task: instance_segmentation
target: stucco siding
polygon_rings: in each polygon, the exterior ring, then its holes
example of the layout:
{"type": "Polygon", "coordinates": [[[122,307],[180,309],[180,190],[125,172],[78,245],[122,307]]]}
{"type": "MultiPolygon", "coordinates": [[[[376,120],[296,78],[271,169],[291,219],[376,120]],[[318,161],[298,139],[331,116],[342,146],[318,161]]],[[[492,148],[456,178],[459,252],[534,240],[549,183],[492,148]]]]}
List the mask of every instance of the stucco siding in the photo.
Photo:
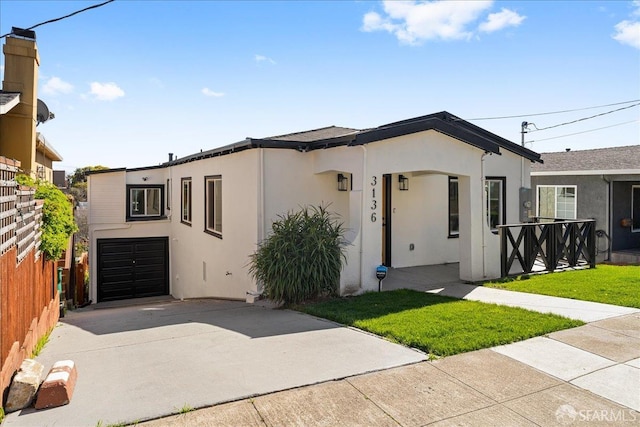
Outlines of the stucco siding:
{"type": "Polygon", "coordinates": [[[480,163],[483,151],[435,131],[431,130],[368,144],[366,148],[367,154],[363,204],[366,213],[363,217],[362,268],[362,287],[366,290],[378,289],[375,269],[382,261],[382,245],[381,230],[383,210],[381,194],[382,188],[382,178],[384,174],[393,174],[391,185],[392,219],[392,246],[391,263],[393,267],[412,265],[420,260],[445,262],[449,260],[461,262],[461,273],[466,275],[465,279],[481,280],[482,273],[481,220],[481,195],[480,163]],[[439,174],[443,176],[474,177],[467,186],[461,185],[460,197],[474,198],[460,204],[460,239],[447,239],[447,222],[441,224],[441,231],[438,230],[438,218],[434,218],[435,226],[431,225],[431,218],[425,219],[430,224],[416,232],[423,211],[426,215],[426,203],[441,205],[441,209],[448,209],[448,191],[438,191],[435,186],[419,183],[419,177],[426,174],[439,174]],[[408,255],[409,262],[402,257],[409,254],[412,232],[421,235],[421,241],[417,244],[420,249],[425,244],[425,250],[408,255]],[[397,174],[403,174],[409,178],[409,190],[400,192],[397,174]],[[376,212],[376,221],[370,220],[372,212],[376,212]],[[443,250],[442,258],[434,253],[443,250]],[[423,191],[434,188],[428,195],[423,191]],[[417,209],[414,213],[409,207],[417,209]],[[393,212],[396,207],[396,219],[393,212]],[[436,239],[429,241],[429,237],[436,239]]]}
{"type": "Polygon", "coordinates": [[[392,265],[397,268],[413,266],[439,264],[459,261],[459,243],[458,238],[451,238],[448,234],[449,213],[448,196],[449,179],[448,175],[414,175],[410,179],[408,191],[399,191],[398,186],[398,178],[396,174],[392,178],[392,214],[391,219],[392,229],[392,265]]]}
{"type": "Polygon", "coordinates": [[[126,172],[120,172],[102,173],[88,176],[88,184],[89,221],[92,227],[101,224],[117,224],[125,222],[126,208],[126,172]]]}
{"type": "MultiPolygon", "coordinates": [[[[608,233],[609,228],[609,205],[610,201],[609,188],[609,183],[603,179],[601,175],[587,175],[583,176],[531,176],[533,209],[534,215],[537,211],[537,187],[543,185],[566,186],[576,186],[576,209],[577,219],[596,219],[596,230],[603,230],[608,233]]],[[[607,259],[608,255],[609,244],[606,237],[599,237],[597,242],[598,246],[597,262],[601,262],[607,259]]]]}
{"type": "Polygon", "coordinates": [[[174,212],[171,221],[171,272],[172,294],[177,298],[214,297],[245,299],[247,291],[255,290],[256,286],[250,278],[247,269],[250,254],[255,251],[258,234],[258,182],[257,178],[258,158],[258,150],[251,150],[225,156],[206,159],[172,167],[171,175],[174,212]],[[222,178],[222,238],[218,237],[205,232],[205,176],[218,176],[222,178]],[[181,222],[181,178],[192,178],[192,220],[190,226],[181,222]]]}

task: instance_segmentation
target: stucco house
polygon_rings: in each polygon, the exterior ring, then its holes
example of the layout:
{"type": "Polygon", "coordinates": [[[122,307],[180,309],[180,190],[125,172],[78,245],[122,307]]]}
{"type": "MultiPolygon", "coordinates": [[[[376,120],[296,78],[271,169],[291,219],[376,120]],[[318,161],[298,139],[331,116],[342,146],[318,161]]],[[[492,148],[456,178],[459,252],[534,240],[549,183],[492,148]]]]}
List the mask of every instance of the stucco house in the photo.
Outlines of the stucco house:
{"type": "Polygon", "coordinates": [[[62,160],[61,156],[41,133],[36,131],[36,126],[54,116],[37,96],[38,74],[40,60],[35,39],[35,32],[13,28],[12,33],[7,36],[3,49],[5,60],[4,78],[0,92],[0,154],[7,158],[20,161],[22,172],[36,179],[53,182],[53,162],[62,160]]]}
{"type": "Polygon", "coordinates": [[[532,166],[531,175],[532,189],[535,195],[533,199],[536,216],[569,219],[596,219],[597,257],[598,262],[609,260],[613,262],[640,262],[640,145],[629,146],[582,150],[570,150],[541,154],[544,163],[537,163],[532,166]]]}
{"type": "Polygon", "coordinates": [[[532,214],[527,207],[530,163],[540,161],[540,155],[446,112],[442,112],[362,130],[334,126],[267,138],[251,138],[219,148],[175,159],[157,166],[131,169],[124,168],[93,172],[88,178],[91,298],[95,301],[170,294],[177,298],[212,297],[252,300],[261,290],[248,274],[249,256],[267,235],[276,216],[304,205],[330,204],[330,209],[339,215],[347,230],[346,261],[340,280],[340,293],[349,294],[378,289],[375,269],[380,263],[394,268],[459,262],[459,279],[472,282],[500,277],[500,248],[496,225],[524,221],[532,214]]]}

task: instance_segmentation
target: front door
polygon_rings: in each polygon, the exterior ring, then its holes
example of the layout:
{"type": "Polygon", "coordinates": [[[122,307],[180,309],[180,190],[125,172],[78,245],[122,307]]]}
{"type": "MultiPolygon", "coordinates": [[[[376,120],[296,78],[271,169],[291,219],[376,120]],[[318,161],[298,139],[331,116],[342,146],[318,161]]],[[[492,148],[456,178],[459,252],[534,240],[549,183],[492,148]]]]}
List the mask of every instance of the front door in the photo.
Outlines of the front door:
{"type": "Polygon", "coordinates": [[[391,210],[392,212],[391,203],[391,190],[392,174],[383,174],[382,199],[382,263],[384,266],[391,267],[391,232],[392,228],[391,223],[391,210]]]}

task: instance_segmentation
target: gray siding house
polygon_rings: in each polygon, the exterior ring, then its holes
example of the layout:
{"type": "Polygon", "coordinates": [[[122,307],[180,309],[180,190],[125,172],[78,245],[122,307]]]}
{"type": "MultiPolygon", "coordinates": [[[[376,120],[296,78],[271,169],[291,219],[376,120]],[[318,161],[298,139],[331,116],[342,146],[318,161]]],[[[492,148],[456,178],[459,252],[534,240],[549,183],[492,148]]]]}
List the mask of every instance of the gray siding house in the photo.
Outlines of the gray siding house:
{"type": "Polygon", "coordinates": [[[584,150],[567,150],[562,152],[542,153],[541,158],[544,163],[533,163],[531,169],[531,179],[533,195],[533,210],[536,216],[567,219],[596,219],[598,262],[606,261],[640,263],[640,145],[629,146],[584,150]]]}

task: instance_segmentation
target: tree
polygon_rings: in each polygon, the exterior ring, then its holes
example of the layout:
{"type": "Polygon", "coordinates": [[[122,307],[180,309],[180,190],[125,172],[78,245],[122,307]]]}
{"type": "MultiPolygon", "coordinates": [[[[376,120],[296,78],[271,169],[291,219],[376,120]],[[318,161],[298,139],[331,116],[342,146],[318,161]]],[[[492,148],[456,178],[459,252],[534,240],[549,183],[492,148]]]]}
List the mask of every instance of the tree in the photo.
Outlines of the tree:
{"type": "Polygon", "coordinates": [[[338,290],[342,262],[346,260],[343,247],[344,230],[341,222],[323,206],[317,207],[302,207],[299,211],[280,215],[272,225],[273,233],[262,242],[250,260],[250,273],[263,287],[263,293],[268,299],[287,304],[293,304],[327,295],[335,295],[338,290]]]}
{"type": "Polygon", "coordinates": [[[51,183],[42,181],[34,181],[31,177],[24,175],[17,175],[16,180],[19,184],[31,186],[36,188],[34,199],[44,199],[42,222],[42,233],[40,249],[49,260],[58,260],[67,247],[68,239],[77,229],[73,215],[72,206],[67,196],[51,183]]]}
{"type": "Polygon", "coordinates": [[[87,201],[87,173],[93,171],[102,170],[106,170],[110,168],[99,165],[95,166],[87,166],[76,169],[73,174],[67,176],[69,184],[69,191],[74,197],[78,201],[87,201]]]}

